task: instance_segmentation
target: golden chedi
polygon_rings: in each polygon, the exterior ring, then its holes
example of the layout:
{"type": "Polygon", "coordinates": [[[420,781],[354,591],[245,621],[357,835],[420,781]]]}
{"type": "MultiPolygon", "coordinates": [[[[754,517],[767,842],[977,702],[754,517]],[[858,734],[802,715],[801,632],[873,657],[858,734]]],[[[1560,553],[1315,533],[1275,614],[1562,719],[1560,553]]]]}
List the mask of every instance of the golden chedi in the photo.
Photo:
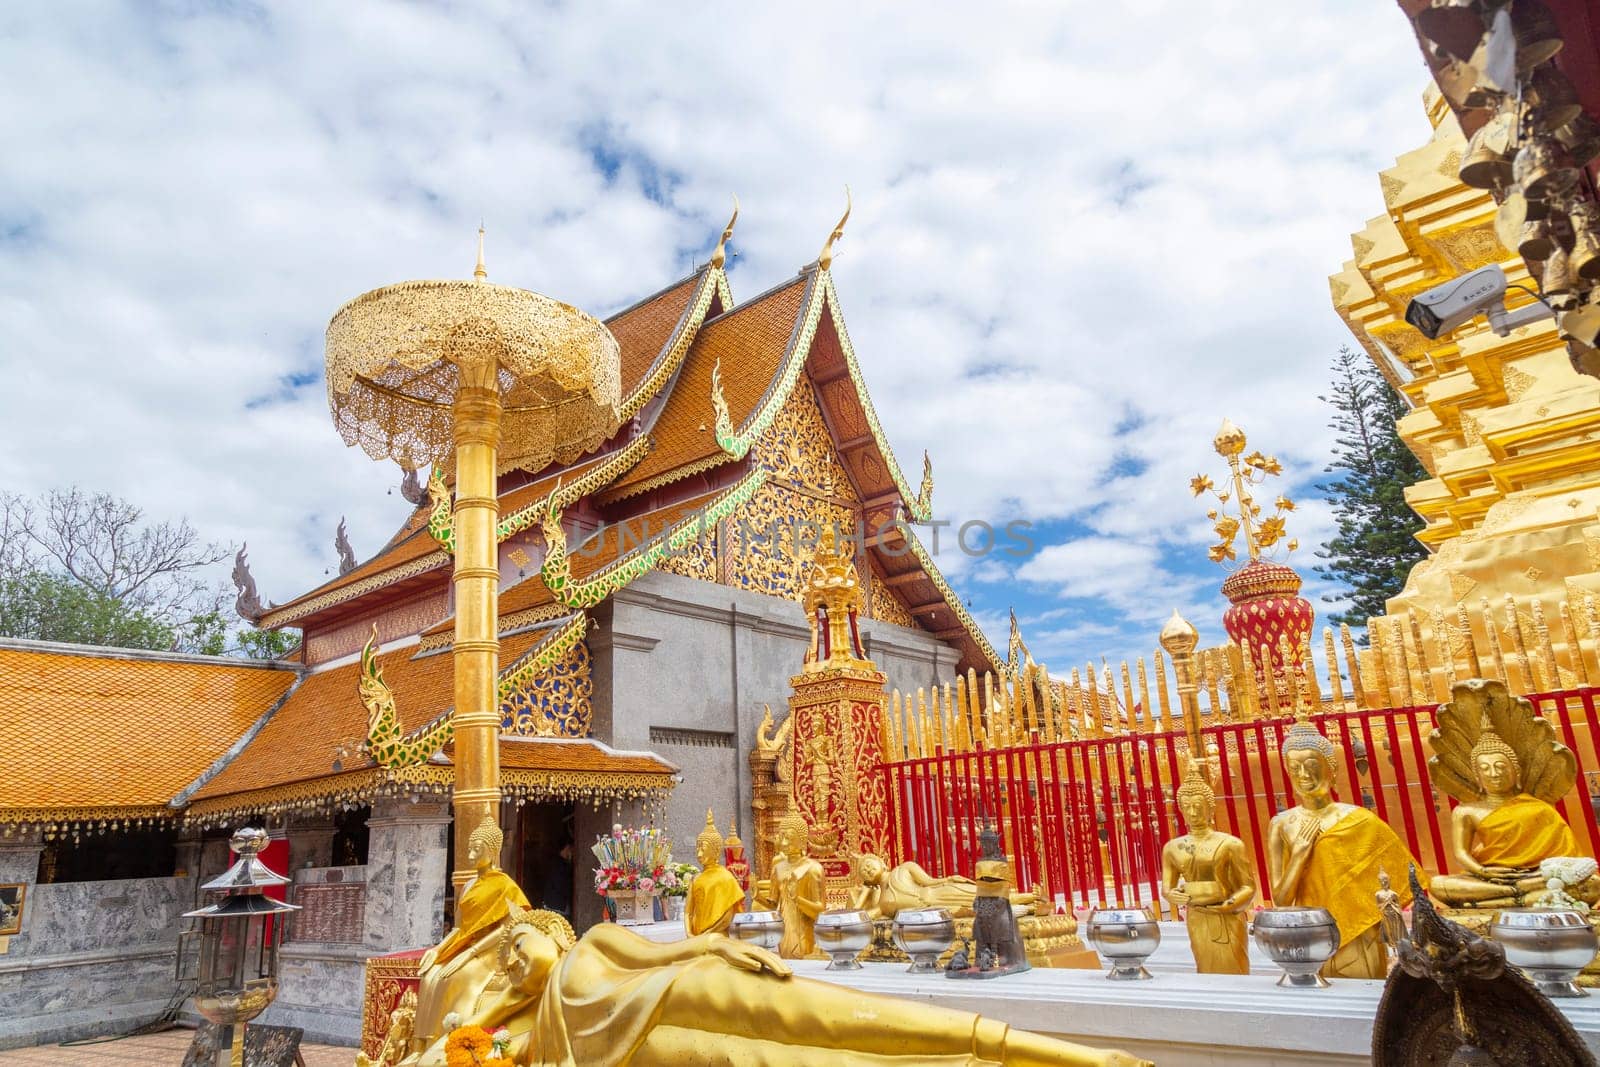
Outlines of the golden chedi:
{"type": "Polygon", "coordinates": [[[779,953],[784,958],[807,958],[817,954],[814,933],[816,918],[825,909],[826,882],[825,873],[820,863],[806,854],[807,830],[804,818],[791,812],[781,820],[777,829],[776,849],[778,853],[773,862],[769,891],[783,920],[784,927],[779,953]]]}
{"type": "Polygon", "coordinates": [[[1341,946],[1320,972],[1326,977],[1383,978],[1387,972],[1387,960],[1380,932],[1380,915],[1374,895],[1380,870],[1407,870],[1415,861],[1402,841],[1384,821],[1366,809],[1332,799],[1337,767],[1337,747],[1310,723],[1303,706],[1281,744],[1282,758],[1298,804],[1274,816],[1269,825],[1267,856],[1273,905],[1317,907],[1328,909],[1340,931],[1341,946]]]}
{"type": "MultiPolygon", "coordinates": [[[[1100,1050],[1035,1035],[974,1014],[886,998],[827,983],[793,977],[789,967],[773,953],[714,932],[671,943],[653,943],[615,924],[599,924],[577,941],[563,918],[546,911],[515,913],[498,941],[501,982],[462,1016],[462,1023],[510,1033],[510,1057],[517,1067],[665,1067],[697,1063],[757,1063],[773,1067],[809,1067],[816,1064],[925,1065],[1011,1064],[1020,1067],[1134,1067],[1145,1062],[1118,1051],[1100,1050]]],[[[444,1040],[437,1040],[406,1067],[444,1067],[444,1040]]]]}
{"type": "Polygon", "coordinates": [[[513,879],[495,866],[504,840],[502,832],[492,818],[486,818],[470,833],[466,859],[476,873],[462,890],[456,906],[457,923],[440,944],[424,954],[419,963],[419,996],[414,1024],[413,1048],[424,1047],[445,1036],[445,1016],[471,1008],[494,982],[499,970],[500,939],[513,913],[530,907],[527,899],[513,879]]]}
{"type": "Polygon", "coordinates": [[[724,840],[714,825],[712,811],[708,808],[705,827],[696,840],[696,856],[702,870],[691,880],[684,914],[687,933],[692,936],[710,932],[726,933],[734,916],[744,903],[744,893],[737,880],[723,864],[724,840]]]}
{"type": "Polygon", "coordinates": [[[1453,686],[1452,701],[1439,707],[1429,742],[1435,754],[1428,763],[1434,782],[1458,802],[1451,816],[1450,856],[1455,872],[1434,877],[1429,892],[1443,904],[1465,908],[1515,907],[1540,903],[1550,895],[1547,876],[1539,870],[1548,860],[1575,858],[1569,866],[1583,868],[1564,892],[1590,905],[1600,899],[1600,882],[1590,864],[1582,863],[1571,829],[1552,804],[1572,789],[1578,771],[1575,755],[1555,738],[1553,724],[1536,715],[1528,699],[1512,697],[1503,682],[1471,680],[1453,686]]]}
{"type": "Polygon", "coordinates": [[[1255,875],[1240,838],[1214,829],[1214,793],[1208,781],[1205,762],[1190,758],[1185,778],[1177,793],[1177,803],[1189,832],[1166,843],[1162,852],[1162,894],[1173,906],[1183,908],[1198,973],[1247,974],[1249,969],[1246,913],[1256,894],[1255,875]]]}

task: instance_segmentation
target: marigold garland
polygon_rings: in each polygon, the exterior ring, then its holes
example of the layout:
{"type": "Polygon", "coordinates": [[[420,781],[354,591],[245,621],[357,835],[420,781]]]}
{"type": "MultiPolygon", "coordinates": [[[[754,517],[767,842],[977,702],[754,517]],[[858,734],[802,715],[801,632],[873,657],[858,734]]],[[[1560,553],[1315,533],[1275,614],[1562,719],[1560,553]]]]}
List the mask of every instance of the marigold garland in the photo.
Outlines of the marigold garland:
{"type": "Polygon", "coordinates": [[[476,1026],[464,1026],[452,1030],[446,1040],[445,1050],[447,1067],[515,1067],[510,1059],[497,1054],[501,1049],[497,1048],[493,1037],[483,1028],[476,1026]]]}

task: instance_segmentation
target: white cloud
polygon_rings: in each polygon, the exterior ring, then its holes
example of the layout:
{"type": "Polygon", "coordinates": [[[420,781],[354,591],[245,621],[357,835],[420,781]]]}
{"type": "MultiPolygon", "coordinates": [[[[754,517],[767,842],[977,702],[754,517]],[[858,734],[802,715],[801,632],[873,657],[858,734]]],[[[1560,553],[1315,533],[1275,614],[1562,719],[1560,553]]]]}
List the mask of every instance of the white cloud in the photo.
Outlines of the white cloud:
{"type": "MultiPolygon", "coordinates": [[[[185,514],[209,536],[249,541],[263,594],[283,600],[322,580],[341,513],[362,556],[376,549],[404,513],[395,472],[342,447],[327,420],[320,371],[322,330],[335,308],[364,289],[405,278],[467,274],[478,219],[488,221],[490,277],[538,289],[605,313],[661,286],[707,253],[735,191],[743,204],[733,278],[736,296],[752,296],[814,257],[851,184],[856,207],[834,268],[846,315],[879,411],[902,458],[933,452],[940,512],[953,518],[1065,520],[1079,529],[1003,582],[986,560],[966,588],[989,619],[1070,588],[1101,600],[1102,625],[1145,645],[1172,606],[1220,613],[1188,476],[1218,467],[1209,439],[1225,413],[1284,459],[1303,498],[1332,440],[1320,402],[1328,360],[1346,335],[1328,305],[1325,277],[1350,255],[1347,234],[1382,207],[1375,172],[1426,137],[1415,42],[1393,5],[1170,3],[957,6],[704,7],[696,17],[654,5],[290,5],[168,11],[66,7],[0,12],[0,107],[11,148],[0,162],[0,351],[6,373],[0,456],[13,489],[73,483],[118,490],[158,515],[185,514]]],[[[1307,541],[1328,529],[1327,516],[1309,507],[1295,531],[1307,541]]],[[[1105,637],[1076,624],[1057,627],[1054,643],[1105,637]]]]}

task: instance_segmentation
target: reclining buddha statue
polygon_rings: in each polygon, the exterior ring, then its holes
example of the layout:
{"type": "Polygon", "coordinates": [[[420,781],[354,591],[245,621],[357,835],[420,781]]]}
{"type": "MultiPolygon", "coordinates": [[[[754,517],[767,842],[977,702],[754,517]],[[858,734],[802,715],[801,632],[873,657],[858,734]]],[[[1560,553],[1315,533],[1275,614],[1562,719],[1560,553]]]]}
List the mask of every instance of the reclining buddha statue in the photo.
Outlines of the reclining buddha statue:
{"type": "MultiPolygon", "coordinates": [[[[961,876],[938,877],[930,874],[915,862],[906,862],[892,868],[880,857],[872,853],[863,853],[857,862],[856,871],[860,883],[851,889],[851,907],[866,911],[874,918],[892,919],[902,910],[945,908],[955,917],[971,917],[978,884],[972,879],[961,876]]],[[[1032,905],[1036,899],[1033,893],[1010,892],[1012,905],[1032,905]]]]}
{"type": "MultiPolygon", "coordinates": [[[[794,977],[788,965],[773,953],[714,932],[671,943],[654,943],[614,924],[600,923],[578,940],[562,916],[539,909],[513,912],[498,939],[499,980],[483,994],[458,1006],[461,1024],[509,1033],[509,1058],[518,1067],[659,1067],[701,1063],[731,1063],[789,1067],[826,1063],[872,1067],[993,1064],[1072,1067],[1135,1067],[1146,1062],[1122,1052],[1095,1049],[1009,1028],[1006,1024],[969,1013],[887,998],[820,981],[794,977]]],[[[428,1043],[403,1062],[403,1067],[445,1067],[447,1034],[428,1043]]]]}
{"type": "Polygon", "coordinates": [[[1500,681],[1469,680],[1455,684],[1450,702],[1439,707],[1429,741],[1434,753],[1428,764],[1434,783],[1458,801],[1451,818],[1450,856],[1455,873],[1437,875],[1430,883],[1430,893],[1444,904],[1464,908],[1499,908],[1539,904],[1556,891],[1590,904],[1600,900],[1600,878],[1595,875],[1593,862],[1579,855],[1571,829],[1553,804],[1572,789],[1578,766],[1573,752],[1555,739],[1553,724],[1536,715],[1529,700],[1512,696],[1500,681]],[[1564,890],[1552,890],[1540,866],[1562,859],[1564,890]]]}

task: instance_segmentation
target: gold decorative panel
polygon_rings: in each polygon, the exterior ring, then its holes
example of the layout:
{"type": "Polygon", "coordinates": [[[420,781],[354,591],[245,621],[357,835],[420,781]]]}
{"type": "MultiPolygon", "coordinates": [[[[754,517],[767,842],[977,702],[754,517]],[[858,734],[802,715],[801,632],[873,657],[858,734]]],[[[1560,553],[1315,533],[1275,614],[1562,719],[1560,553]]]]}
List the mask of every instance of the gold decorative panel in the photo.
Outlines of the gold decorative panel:
{"type": "Polygon", "coordinates": [[[681,550],[670,555],[657,565],[657,570],[686,577],[713,582],[717,580],[717,547],[718,529],[713,527],[697,540],[681,550]]]}
{"type": "Polygon", "coordinates": [[[815,492],[838,497],[854,502],[857,498],[845,469],[839,462],[834,444],[812,390],[802,381],[796,388],[769,428],[756,443],[753,449],[756,461],[770,470],[775,478],[815,492]]]}
{"type": "Polygon", "coordinates": [[[769,481],[727,525],[726,550],[730,553],[726,570],[726,584],[786,599],[798,599],[802,590],[817,532],[824,524],[835,523],[840,530],[853,531],[856,511],[769,481]]]}
{"type": "Polygon", "coordinates": [[[586,640],[579,639],[560,659],[501,702],[502,733],[528,736],[589,737],[592,717],[592,695],[591,660],[586,640]]]}
{"type": "Polygon", "coordinates": [[[871,590],[870,607],[872,617],[901,626],[916,628],[916,621],[891,588],[874,573],[871,577],[871,590]]]}

